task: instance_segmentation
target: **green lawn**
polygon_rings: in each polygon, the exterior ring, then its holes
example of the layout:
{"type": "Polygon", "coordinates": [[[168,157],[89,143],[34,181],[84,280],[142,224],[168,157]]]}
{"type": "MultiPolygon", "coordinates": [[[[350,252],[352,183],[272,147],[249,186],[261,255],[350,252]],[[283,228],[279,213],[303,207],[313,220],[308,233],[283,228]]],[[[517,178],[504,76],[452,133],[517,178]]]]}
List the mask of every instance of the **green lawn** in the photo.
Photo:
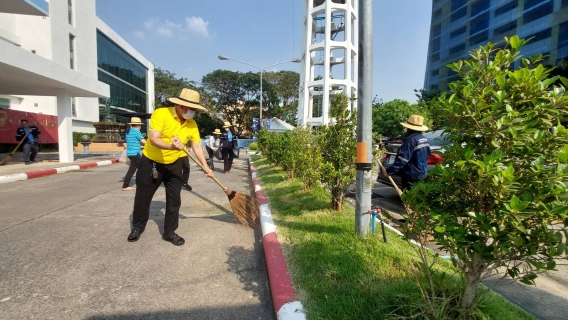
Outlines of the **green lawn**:
{"type": "MultiPolygon", "coordinates": [[[[354,210],[347,203],[344,209],[338,212],[330,209],[330,197],[325,189],[318,187],[308,192],[303,191],[303,184],[297,180],[289,180],[286,173],[259,156],[253,156],[254,165],[262,182],[262,188],[270,199],[270,204],[278,230],[278,237],[283,247],[298,297],[304,305],[308,319],[393,319],[403,317],[422,319],[421,310],[423,305],[418,283],[423,277],[418,268],[418,257],[410,245],[392,232],[388,232],[388,244],[383,243],[380,232],[363,239],[355,235],[354,210]]],[[[478,294],[478,311],[488,319],[534,319],[523,311],[489,290],[482,288],[478,294]]],[[[457,292],[461,286],[459,279],[447,261],[440,259],[436,268],[440,274],[446,272],[447,276],[441,281],[448,292],[457,292]]],[[[435,319],[448,319],[444,314],[435,319]]]]}

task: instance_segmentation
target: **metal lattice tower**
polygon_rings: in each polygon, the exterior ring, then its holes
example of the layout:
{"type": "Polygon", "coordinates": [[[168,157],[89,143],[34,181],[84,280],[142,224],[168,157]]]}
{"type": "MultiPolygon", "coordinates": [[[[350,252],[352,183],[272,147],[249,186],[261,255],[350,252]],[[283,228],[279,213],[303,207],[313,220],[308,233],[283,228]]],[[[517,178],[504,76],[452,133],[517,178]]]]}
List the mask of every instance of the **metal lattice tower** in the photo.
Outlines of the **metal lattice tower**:
{"type": "MultiPolygon", "coordinates": [[[[305,0],[305,15],[303,33],[303,56],[300,79],[300,92],[298,112],[298,124],[304,127],[320,126],[329,123],[329,107],[332,97],[338,93],[342,93],[349,97],[357,94],[358,63],[357,59],[358,37],[358,25],[357,20],[358,0],[305,0]]],[[[350,108],[355,109],[355,101],[350,108]]]]}

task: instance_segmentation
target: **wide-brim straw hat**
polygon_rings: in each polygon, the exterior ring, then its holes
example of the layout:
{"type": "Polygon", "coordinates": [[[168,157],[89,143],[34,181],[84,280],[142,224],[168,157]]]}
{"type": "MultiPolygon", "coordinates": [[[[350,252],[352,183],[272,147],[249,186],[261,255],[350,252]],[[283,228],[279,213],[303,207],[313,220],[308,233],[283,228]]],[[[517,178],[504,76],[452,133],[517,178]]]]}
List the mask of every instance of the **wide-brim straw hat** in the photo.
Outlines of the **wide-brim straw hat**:
{"type": "Polygon", "coordinates": [[[127,124],[132,125],[144,125],[144,124],[139,117],[132,117],[129,123],[127,124]]]}
{"type": "Polygon", "coordinates": [[[222,134],[219,129],[214,129],[216,130],[212,133],[215,135],[221,135],[222,134]]]}
{"type": "Polygon", "coordinates": [[[231,127],[231,126],[230,122],[225,121],[223,127],[224,128],[226,128],[231,127]]]}
{"type": "Polygon", "coordinates": [[[424,120],[423,116],[417,115],[411,115],[408,120],[407,122],[401,122],[400,124],[407,128],[417,131],[428,131],[429,128],[423,124],[424,120]]]}
{"type": "Polygon", "coordinates": [[[187,88],[183,88],[181,92],[178,97],[167,98],[173,104],[185,106],[194,109],[202,110],[206,110],[206,108],[200,105],[200,95],[197,91],[187,88]]]}

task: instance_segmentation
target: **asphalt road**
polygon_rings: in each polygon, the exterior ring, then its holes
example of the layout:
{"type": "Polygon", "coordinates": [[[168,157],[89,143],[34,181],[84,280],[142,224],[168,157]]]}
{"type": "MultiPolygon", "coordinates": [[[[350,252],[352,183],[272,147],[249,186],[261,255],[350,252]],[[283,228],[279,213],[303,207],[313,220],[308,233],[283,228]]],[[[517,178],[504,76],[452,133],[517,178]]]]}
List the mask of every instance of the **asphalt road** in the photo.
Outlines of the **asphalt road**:
{"type": "MultiPolygon", "coordinates": [[[[528,286],[518,282],[513,281],[508,277],[503,279],[503,274],[486,279],[483,283],[505,297],[509,300],[540,319],[553,320],[564,320],[568,319],[568,260],[559,260],[557,263],[557,270],[549,273],[541,275],[535,280],[537,286],[528,286]]],[[[403,218],[405,210],[401,201],[396,192],[392,187],[379,183],[375,183],[373,190],[372,204],[388,210],[392,213],[394,218],[403,218]]]]}
{"type": "MultiPolygon", "coordinates": [[[[0,195],[0,319],[274,319],[274,314],[267,279],[260,233],[235,224],[226,195],[210,180],[206,180],[199,169],[192,165],[191,182],[195,192],[182,191],[182,206],[178,233],[187,240],[185,246],[177,247],[161,239],[165,201],[164,188],[159,188],[153,200],[148,225],[139,242],[130,243],[125,240],[129,232],[134,193],[121,191],[121,180],[127,169],[124,164],[106,166],[2,185],[0,195]]],[[[230,175],[217,174],[219,179],[235,190],[249,192],[250,181],[244,160],[236,160],[230,175]]]]}

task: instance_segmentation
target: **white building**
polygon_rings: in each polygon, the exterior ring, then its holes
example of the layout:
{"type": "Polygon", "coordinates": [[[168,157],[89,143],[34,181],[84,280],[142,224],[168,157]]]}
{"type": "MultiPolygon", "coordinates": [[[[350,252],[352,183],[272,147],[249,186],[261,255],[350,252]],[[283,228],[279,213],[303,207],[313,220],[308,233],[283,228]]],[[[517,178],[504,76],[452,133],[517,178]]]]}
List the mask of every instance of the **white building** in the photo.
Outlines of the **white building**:
{"type": "MultiPolygon", "coordinates": [[[[358,0],[305,0],[305,16],[303,36],[303,56],[300,79],[300,92],[298,112],[298,124],[304,127],[321,126],[329,123],[330,119],[328,117],[330,102],[334,95],[342,93],[349,97],[356,94],[357,90],[358,66],[357,54],[358,46],[358,24],[357,20],[358,0]]],[[[357,106],[352,102],[352,110],[357,106]]]]}
{"type": "MultiPolygon", "coordinates": [[[[154,104],[154,66],[100,19],[96,15],[96,0],[0,0],[0,99],[5,109],[57,116],[60,162],[73,162],[72,132],[94,132],[93,122],[104,120],[107,100],[111,106],[110,110],[152,112],[154,104]]],[[[110,116],[117,121],[126,121],[122,117],[110,116]]]]}

